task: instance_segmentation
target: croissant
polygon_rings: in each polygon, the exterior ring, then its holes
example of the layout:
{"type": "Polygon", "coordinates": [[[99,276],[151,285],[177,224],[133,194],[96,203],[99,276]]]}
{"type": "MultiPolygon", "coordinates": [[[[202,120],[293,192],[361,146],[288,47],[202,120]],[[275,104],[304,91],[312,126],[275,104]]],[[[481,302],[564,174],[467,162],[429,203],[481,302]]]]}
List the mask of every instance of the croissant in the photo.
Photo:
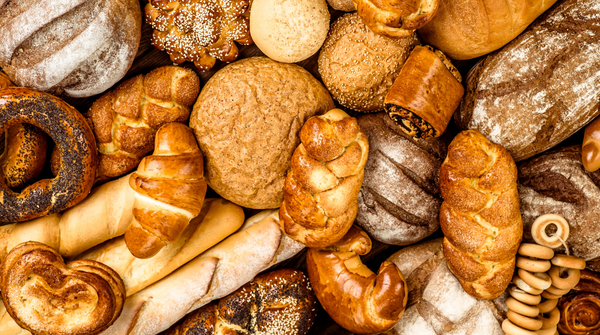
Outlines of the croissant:
{"type": "Polygon", "coordinates": [[[203,157],[197,144],[194,134],[190,128],[180,123],[169,123],[159,128],[156,134],[154,154],[143,159],[136,172],[130,176],[130,186],[136,191],[133,212],[134,217],[124,236],[128,248],[133,255],[139,258],[148,258],[153,256],[166,245],[176,240],[187,226],[191,220],[200,214],[207,187],[203,172],[203,157]]]}

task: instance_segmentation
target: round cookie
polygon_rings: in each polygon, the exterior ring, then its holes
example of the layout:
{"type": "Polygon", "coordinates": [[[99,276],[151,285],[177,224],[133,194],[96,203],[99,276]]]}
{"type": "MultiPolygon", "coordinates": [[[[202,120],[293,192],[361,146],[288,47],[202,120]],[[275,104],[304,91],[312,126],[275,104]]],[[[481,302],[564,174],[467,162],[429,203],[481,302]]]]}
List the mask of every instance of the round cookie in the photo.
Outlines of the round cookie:
{"type": "Polygon", "coordinates": [[[358,14],[355,12],[342,16],[332,26],[319,55],[318,68],[325,85],[331,93],[334,99],[344,106],[362,112],[375,112],[384,109],[384,99],[398,75],[412,48],[420,42],[415,32],[406,38],[394,39],[376,34],[365,25],[358,14]]]}
{"type": "Polygon", "coordinates": [[[335,107],[333,101],[324,87],[308,72],[298,65],[279,63],[264,57],[254,57],[238,61],[225,67],[214,75],[204,87],[194,107],[190,121],[190,126],[194,131],[205,158],[205,177],[210,187],[223,197],[241,206],[258,209],[278,208],[283,200],[283,186],[293,152],[300,142],[298,134],[305,121],[316,114],[322,114],[335,107]]]}

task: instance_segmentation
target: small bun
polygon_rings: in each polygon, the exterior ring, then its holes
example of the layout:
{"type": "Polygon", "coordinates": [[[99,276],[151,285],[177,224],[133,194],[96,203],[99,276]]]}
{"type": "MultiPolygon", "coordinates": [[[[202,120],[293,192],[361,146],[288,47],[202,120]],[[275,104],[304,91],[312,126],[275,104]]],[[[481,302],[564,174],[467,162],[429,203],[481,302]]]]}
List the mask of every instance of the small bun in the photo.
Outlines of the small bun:
{"type": "Polygon", "coordinates": [[[394,39],[379,35],[368,29],[356,12],[342,16],[332,26],[319,55],[318,70],[326,87],[331,93],[334,99],[344,106],[362,112],[376,112],[384,109],[384,99],[398,75],[412,48],[419,43],[419,39],[415,33],[404,38],[394,39]]]}

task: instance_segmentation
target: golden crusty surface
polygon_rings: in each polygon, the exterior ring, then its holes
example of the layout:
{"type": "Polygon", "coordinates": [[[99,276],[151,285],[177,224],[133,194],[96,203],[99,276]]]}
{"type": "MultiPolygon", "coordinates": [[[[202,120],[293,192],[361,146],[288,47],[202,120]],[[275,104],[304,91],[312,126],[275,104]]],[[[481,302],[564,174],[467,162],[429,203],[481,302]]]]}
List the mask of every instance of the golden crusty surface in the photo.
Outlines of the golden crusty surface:
{"type": "Polygon", "coordinates": [[[97,334],[109,327],[120,315],[125,299],[125,289],[120,276],[109,267],[101,263],[88,260],[74,261],[66,265],[60,255],[50,247],[37,242],[26,242],[14,248],[7,256],[2,265],[0,283],[4,305],[7,311],[17,324],[35,334],[62,335],[97,334]]]}
{"type": "Polygon", "coordinates": [[[466,292],[475,297],[491,300],[499,296],[506,288],[511,281],[515,265],[515,256],[522,237],[523,227],[519,209],[519,199],[517,191],[517,169],[512,157],[503,147],[489,142],[479,131],[469,130],[458,134],[449,146],[448,154],[440,169],[440,186],[443,202],[440,211],[440,224],[445,237],[443,245],[444,254],[450,268],[459,280],[466,292]]]}
{"type": "Polygon", "coordinates": [[[394,38],[402,38],[408,36],[431,20],[437,12],[440,0],[353,0],[358,13],[367,26],[376,33],[394,38]]]}
{"type": "Polygon", "coordinates": [[[282,64],[263,57],[252,57],[235,62],[218,71],[205,85],[194,107],[190,120],[190,127],[194,129],[195,134],[205,159],[205,177],[210,187],[223,197],[242,206],[255,209],[278,208],[283,200],[283,189],[285,177],[290,165],[290,159],[294,150],[300,142],[298,134],[304,122],[314,115],[324,113],[333,108],[334,104],[326,89],[308,72],[295,64],[282,64]]]}

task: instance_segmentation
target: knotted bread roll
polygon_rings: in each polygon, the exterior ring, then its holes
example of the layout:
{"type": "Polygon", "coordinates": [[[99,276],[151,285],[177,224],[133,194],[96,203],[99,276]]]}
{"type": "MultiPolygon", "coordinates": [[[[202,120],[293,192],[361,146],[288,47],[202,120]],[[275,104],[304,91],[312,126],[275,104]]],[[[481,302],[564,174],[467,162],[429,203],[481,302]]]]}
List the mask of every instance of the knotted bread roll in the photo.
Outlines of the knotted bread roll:
{"type": "Polygon", "coordinates": [[[458,278],[465,291],[474,297],[486,299],[495,299],[507,288],[511,280],[515,266],[515,256],[521,240],[523,230],[519,207],[519,199],[517,191],[517,169],[512,157],[503,147],[492,143],[476,130],[468,130],[458,134],[450,144],[447,157],[441,167],[440,176],[441,195],[444,199],[440,211],[440,224],[444,234],[444,254],[451,270],[458,278]]]}
{"type": "Polygon", "coordinates": [[[294,152],[291,162],[291,169],[286,178],[284,190],[284,201],[280,209],[281,226],[288,236],[310,247],[323,247],[331,245],[341,239],[351,226],[356,216],[358,207],[357,200],[364,176],[364,167],[367,160],[369,147],[367,138],[355,119],[339,109],[334,109],[323,115],[310,118],[304,125],[300,132],[301,143],[294,152]]]}
{"type": "Polygon", "coordinates": [[[439,0],[415,0],[411,1],[395,0],[353,0],[355,6],[359,14],[367,26],[376,33],[394,38],[402,38],[410,35],[417,29],[423,26],[433,18],[438,8],[439,0]]]}
{"type": "Polygon", "coordinates": [[[140,164],[137,171],[130,176],[130,186],[136,191],[132,222],[125,233],[125,241],[131,253],[138,258],[148,258],[153,256],[157,253],[166,245],[176,240],[188,225],[191,220],[200,214],[207,188],[207,184],[203,175],[203,158],[191,129],[180,123],[169,123],[160,128],[156,133],[155,148],[153,155],[145,157],[140,164]]]}

